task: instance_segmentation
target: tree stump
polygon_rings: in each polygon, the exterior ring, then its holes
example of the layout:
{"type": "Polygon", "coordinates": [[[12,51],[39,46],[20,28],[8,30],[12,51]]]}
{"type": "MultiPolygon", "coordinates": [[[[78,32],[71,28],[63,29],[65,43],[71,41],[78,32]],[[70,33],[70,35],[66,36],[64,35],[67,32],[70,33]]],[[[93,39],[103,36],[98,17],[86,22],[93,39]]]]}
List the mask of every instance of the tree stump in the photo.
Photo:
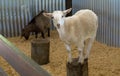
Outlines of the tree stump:
{"type": "Polygon", "coordinates": [[[48,39],[44,39],[40,40],[36,39],[37,40],[33,40],[31,43],[31,58],[39,64],[41,65],[49,63],[49,53],[50,41],[48,39]]]}
{"type": "Polygon", "coordinates": [[[67,76],[88,76],[88,59],[86,59],[84,60],[84,64],[78,63],[78,58],[74,58],[72,62],[73,63],[69,63],[69,62],[66,64],[67,68],[67,76]]]}

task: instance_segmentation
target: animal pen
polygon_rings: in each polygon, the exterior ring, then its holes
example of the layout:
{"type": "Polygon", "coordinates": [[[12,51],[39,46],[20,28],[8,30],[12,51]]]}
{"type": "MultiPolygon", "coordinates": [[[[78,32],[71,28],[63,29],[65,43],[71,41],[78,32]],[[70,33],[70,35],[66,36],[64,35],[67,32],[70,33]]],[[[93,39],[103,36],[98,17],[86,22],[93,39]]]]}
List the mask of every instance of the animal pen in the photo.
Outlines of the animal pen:
{"type": "MultiPolygon", "coordinates": [[[[55,76],[67,76],[67,71],[66,67],[67,59],[67,54],[66,49],[63,42],[61,41],[57,32],[51,20],[51,27],[50,25],[51,30],[50,34],[51,34],[50,38],[46,38],[50,40],[49,54],[50,53],[49,59],[50,59],[49,63],[44,65],[39,65],[31,59],[31,43],[35,38],[32,33],[28,41],[20,38],[22,28],[24,28],[32,18],[38,14],[41,10],[45,10],[49,12],[52,12],[56,10],[64,10],[68,8],[72,7],[72,11],[70,15],[75,13],[79,10],[84,9],[89,9],[93,11],[97,14],[98,18],[98,22],[99,24],[97,33],[96,40],[93,45],[90,53],[90,57],[88,60],[88,75],[91,76],[120,76],[120,39],[120,25],[119,21],[120,19],[120,7],[119,9],[120,4],[120,0],[0,0],[0,52],[0,75],[7,76],[36,76],[50,76],[48,75],[55,76]],[[27,68],[22,68],[25,66],[27,68]]],[[[72,52],[74,58],[78,56],[77,50],[74,45],[71,47],[76,49],[72,52]]],[[[39,33],[39,37],[38,39],[42,40],[42,38],[39,33]]]]}

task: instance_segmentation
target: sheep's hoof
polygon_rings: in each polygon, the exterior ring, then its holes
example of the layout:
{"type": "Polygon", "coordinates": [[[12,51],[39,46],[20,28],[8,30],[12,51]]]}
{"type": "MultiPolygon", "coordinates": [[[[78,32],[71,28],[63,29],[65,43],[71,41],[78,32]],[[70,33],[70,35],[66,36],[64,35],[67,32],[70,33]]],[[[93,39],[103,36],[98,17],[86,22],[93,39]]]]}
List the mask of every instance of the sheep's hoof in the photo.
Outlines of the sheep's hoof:
{"type": "Polygon", "coordinates": [[[86,55],[84,60],[89,58],[88,57],[88,56],[86,55]]]}
{"type": "Polygon", "coordinates": [[[78,62],[79,63],[83,64],[84,63],[84,59],[79,59],[78,62]]]}
{"type": "Polygon", "coordinates": [[[68,63],[72,63],[72,59],[70,59],[69,58],[68,63]]]}
{"type": "Polygon", "coordinates": [[[84,61],[88,61],[88,58],[85,58],[84,61]]]}

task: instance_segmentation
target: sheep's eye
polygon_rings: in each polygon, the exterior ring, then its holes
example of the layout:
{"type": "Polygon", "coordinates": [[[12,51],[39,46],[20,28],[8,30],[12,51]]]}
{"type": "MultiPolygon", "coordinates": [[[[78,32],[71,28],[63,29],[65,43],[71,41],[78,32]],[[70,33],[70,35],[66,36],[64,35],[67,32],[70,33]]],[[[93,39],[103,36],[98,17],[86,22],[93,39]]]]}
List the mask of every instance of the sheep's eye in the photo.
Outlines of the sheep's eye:
{"type": "Polygon", "coordinates": [[[53,15],[51,18],[54,19],[53,15]]]}
{"type": "Polygon", "coordinates": [[[64,17],[63,15],[62,18],[64,17]]]}

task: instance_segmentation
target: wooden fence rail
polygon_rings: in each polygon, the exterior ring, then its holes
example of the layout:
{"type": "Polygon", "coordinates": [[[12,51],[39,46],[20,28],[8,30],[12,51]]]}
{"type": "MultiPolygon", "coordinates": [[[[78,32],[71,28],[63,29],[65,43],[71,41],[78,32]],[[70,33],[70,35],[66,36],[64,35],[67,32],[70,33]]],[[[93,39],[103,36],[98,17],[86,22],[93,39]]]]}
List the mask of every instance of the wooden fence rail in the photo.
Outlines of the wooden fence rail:
{"type": "Polygon", "coordinates": [[[28,57],[26,56],[21,52],[20,51],[19,49],[18,49],[6,39],[1,35],[0,36],[0,56],[1,56],[15,69],[20,75],[21,76],[52,76],[42,68],[36,63],[28,57]]]}

